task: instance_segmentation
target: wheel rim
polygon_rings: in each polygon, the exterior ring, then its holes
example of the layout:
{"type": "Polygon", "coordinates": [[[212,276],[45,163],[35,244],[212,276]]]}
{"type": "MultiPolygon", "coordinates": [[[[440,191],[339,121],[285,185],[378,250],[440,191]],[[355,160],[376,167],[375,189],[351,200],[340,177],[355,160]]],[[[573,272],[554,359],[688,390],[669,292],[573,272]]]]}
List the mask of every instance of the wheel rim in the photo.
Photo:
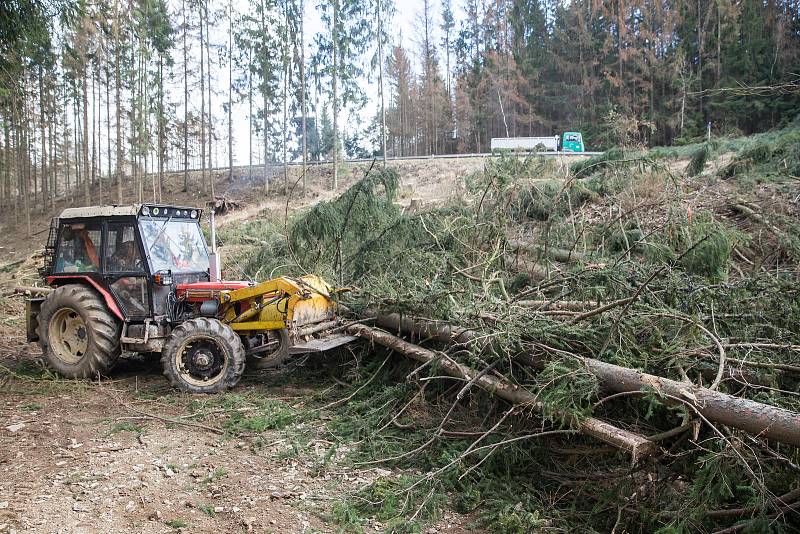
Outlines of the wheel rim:
{"type": "Polygon", "coordinates": [[[211,337],[203,336],[198,336],[185,341],[175,353],[175,364],[181,379],[190,384],[201,387],[215,384],[224,378],[229,362],[228,355],[221,345],[211,337]]]}
{"type": "Polygon", "coordinates": [[[73,308],[62,308],[56,312],[49,322],[48,331],[51,350],[57,358],[69,364],[78,364],[86,354],[88,346],[88,330],[82,317],[73,308]]]}

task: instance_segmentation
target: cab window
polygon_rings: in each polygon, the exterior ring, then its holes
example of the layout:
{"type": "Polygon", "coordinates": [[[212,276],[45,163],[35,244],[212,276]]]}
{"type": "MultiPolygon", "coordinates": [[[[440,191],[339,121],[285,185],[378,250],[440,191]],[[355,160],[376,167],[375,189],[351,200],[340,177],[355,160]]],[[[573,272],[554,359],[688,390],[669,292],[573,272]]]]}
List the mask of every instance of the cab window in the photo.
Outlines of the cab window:
{"type": "Polygon", "coordinates": [[[142,238],[146,252],[151,262],[152,272],[170,270],[176,273],[206,272],[209,268],[209,260],[205,242],[199,224],[195,221],[176,220],[169,218],[165,219],[140,219],[140,225],[142,238]]]}
{"type": "Polygon", "coordinates": [[[140,273],[144,272],[144,265],[136,239],[135,228],[134,223],[126,223],[122,224],[109,224],[107,234],[105,261],[105,271],[111,273],[140,273]]]}
{"type": "Polygon", "coordinates": [[[62,226],[60,233],[58,251],[55,261],[54,272],[72,273],[77,272],[97,272],[100,267],[100,257],[102,234],[100,223],[67,223],[62,226]]]}

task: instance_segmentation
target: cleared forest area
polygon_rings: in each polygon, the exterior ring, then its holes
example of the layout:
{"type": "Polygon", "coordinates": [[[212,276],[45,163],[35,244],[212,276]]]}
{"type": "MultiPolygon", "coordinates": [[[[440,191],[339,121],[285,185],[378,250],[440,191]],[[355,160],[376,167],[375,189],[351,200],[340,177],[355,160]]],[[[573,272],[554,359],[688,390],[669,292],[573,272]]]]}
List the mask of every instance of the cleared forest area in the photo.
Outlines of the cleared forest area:
{"type": "MultiPolygon", "coordinates": [[[[359,167],[346,191],[285,212],[285,206],[240,207],[219,230],[230,277],[258,280],[281,274],[318,273],[352,290],[342,296],[353,322],[347,330],[367,340],[326,356],[301,358],[276,371],[251,372],[233,393],[209,397],[176,394],[142,359],[131,359],[100,382],[69,382],[50,374],[20,337],[20,300],[4,295],[3,387],[5,420],[3,466],[15,486],[0,486],[9,524],[47,530],[56,511],[75,529],[95,519],[112,531],[217,530],[449,532],[480,531],[792,532],[798,529],[800,497],[800,310],[798,304],[800,128],[795,126],[757,136],[675,148],[619,150],[569,164],[540,158],[496,158],[446,181],[438,173],[403,180],[413,168],[359,167]],[[447,193],[429,198],[423,189],[432,183],[447,193]],[[42,499],[35,509],[25,504],[25,495],[42,499]]],[[[21,264],[7,288],[34,272],[35,256],[21,264]]]]}
{"type": "MultiPolygon", "coordinates": [[[[800,0],[318,0],[0,0],[0,532],[381,532],[792,533],[800,526],[800,0]],[[327,316],[312,325],[287,324],[288,312],[265,292],[222,310],[216,306],[233,291],[200,286],[217,278],[211,262],[201,264],[188,291],[170,269],[155,268],[139,219],[168,204],[216,209],[223,280],[258,282],[281,276],[319,275],[327,316]],[[112,256],[108,216],[96,216],[102,261],[81,217],[69,223],[73,249],[87,256],[52,294],[74,293],[42,318],[40,345],[26,342],[26,297],[49,292],[40,273],[51,219],[67,207],[150,203],[127,214],[133,242],[117,231],[112,256]],[[225,334],[212,359],[197,342],[191,359],[201,388],[216,368],[218,395],[189,394],[172,387],[161,371],[185,366],[185,344],[174,333],[191,323],[225,334]],[[540,157],[518,153],[445,160],[431,156],[486,153],[494,138],[541,137],[564,152],[568,135],[596,155],[540,157]],[[101,299],[101,289],[132,274],[110,269],[125,250],[137,255],[143,316],[112,312],[125,283],[101,299]],[[267,371],[251,358],[269,349],[307,348],[330,333],[349,342],[326,353],[298,355],[267,371]],[[53,371],[51,336],[73,342],[64,354],[85,367],[71,380],[53,371]],[[282,320],[233,324],[260,315],[267,301],[282,320]],[[87,351],[89,331],[105,337],[106,349],[87,351]],[[194,289],[199,302],[176,302],[194,289]]],[[[193,258],[209,222],[186,209],[196,241],[178,238],[193,258]]]]}

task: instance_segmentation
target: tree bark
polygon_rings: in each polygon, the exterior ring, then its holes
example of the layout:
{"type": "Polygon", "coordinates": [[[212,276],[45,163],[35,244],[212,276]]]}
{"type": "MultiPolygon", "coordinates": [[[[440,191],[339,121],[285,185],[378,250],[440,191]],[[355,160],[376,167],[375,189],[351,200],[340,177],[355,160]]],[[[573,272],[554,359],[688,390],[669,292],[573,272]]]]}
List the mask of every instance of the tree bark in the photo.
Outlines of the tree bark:
{"type": "Polygon", "coordinates": [[[338,89],[337,85],[338,79],[338,65],[337,61],[338,43],[338,0],[333,0],[332,39],[333,70],[332,77],[333,103],[332,102],[333,112],[333,189],[335,192],[338,188],[338,146],[339,142],[338,121],[338,89]]]}
{"type": "Polygon", "coordinates": [[[288,1],[284,3],[284,18],[283,53],[283,123],[282,142],[284,186],[284,195],[288,195],[288,172],[287,149],[288,140],[287,136],[288,114],[288,93],[290,65],[289,53],[290,55],[288,28],[290,23],[289,18],[289,5],[288,1]]]}
{"type": "Polygon", "coordinates": [[[228,164],[229,162],[228,179],[229,183],[233,181],[233,140],[232,117],[232,108],[233,86],[232,72],[233,54],[233,24],[232,1],[229,1],[229,45],[228,49],[229,73],[229,89],[228,116],[228,164]]]}
{"type": "Polygon", "coordinates": [[[164,97],[163,74],[163,55],[159,53],[158,98],[157,136],[158,140],[158,202],[162,202],[162,197],[164,185],[164,170],[165,148],[165,133],[166,121],[164,115],[164,97]]]}
{"type": "MultiPolygon", "coordinates": [[[[348,327],[348,333],[384,346],[421,363],[436,362],[437,369],[450,376],[474,382],[477,386],[494,395],[511,403],[522,405],[541,413],[546,409],[545,405],[538,401],[536,395],[520,387],[489,374],[483,374],[447,358],[442,358],[434,352],[410,343],[390,334],[361,324],[355,324],[348,327]]],[[[578,421],[573,421],[578,431],[614,446],[631,454],[634,462],[641,458],[649,455],[657,449],[657,444],[640,435],[616,427],[593,417],[578,421]]]]}
{"type": "Polygon", "coordinates": [[[205,122],[206,118],[205,111],[205,63],[204,59],[205,55],[204,36],[204,25],[203,21],[204,17],[204,11],[201,5],[200,14],[200,22],[199,26],[200,34],[200,74],[201,96],[201,111],[200,115],[201,127],[201,138],[200,142],[201,150],[201,189],[204,196],[207,192],[206,177],[206,144],[205,131],[206,133],[205,122]]]}
{"type": "Polygon", "coordinates": [[[89,160],[89,154],[87,137],[89,133],[88,122],[88,100],[87,77],[87,65],[83,64],[82,81],[83,116],[83,133],[82,137],[83,153],[83,165],[84,199],[87,206],[91,204],[89,160]]]}
{"type": "MultiPolygon", "coordinates": [[[[268,123],[268,117],[269,113],[268,106],[268,86],[266,77],[268,73],[263,71],[262,74],[263,123],[263,140],[264,144],[263,151],[264,159],[263,163],[264,171],[264,190],[265,194],[269,193],[268,155],[268,140],[269,136],[268,123]]],[[[265,35],[268,31],[265,20],[266,2],[262,0],[261,19],[261,30],[265,35]]],[[[262,54],[265,53],[262,49],[262,54]]],[[[262,57],[262,62],[265,60],[262,57]]]]}
{"type": "Polygon", "coordinates": [[[378,36],[379,68],[379,90],[380,102],[381,124],[381,143],[384,168],[387,163],[386,119],[385,106],[384,83],[383,79],[384,75],[383,36],[383,23],[382,6],[383,0],[377,0],[378,36]]]}
{"type": "Polygon", "coordinates": [[[123,161],[122,155],[123,147],[123,142],[121,132],[121,80],[120,65],[121,61],[120,54],[119,23],[119,0],[115,0],[114,17],[114,36],[115,58],[115,99],[116,115],[115,119],[116,137],[116,168],[117,200],[121,205],[123,202],[123,189],[122,185],[123,177],[123,171],[122,167],[123,161]]]}
{"type": "Polygon", "coordinates": [[[302,193],[305,198],[306,192],[306,169],[308,156],[307,147],[307,112],[306,89],[305,54],[304,23],[304,0],[300,0],[300,18],[299,22],[300,38],[300,65],[301,103],[302,133],[302,193]]]}
{"type": "Polygon", "coordinates": [[[40,171],[41,177],[42,205],[42,212],[45,213],[47,208],[48,196],[47,154],[46,145],[46,134],[44,86],[43,79],[43,74],[41,68],[39,70],[39,91],[40,121],[41,149],[41,167],[40,171]]]}
{"type": "Polygon", "coordinates": [[[248,124],[248,179],[251,184],[252,182],[253,166],[253,153],[252,149],[253,131],[253,101],[252,78],[252,45],[251,43],[248,52],[248,101],[249,105],[248,124]]]}
{"type": "Polygon", "coordinates": [[[583,261],[586,259],[584,254],[571,250],[548,247],[543,246],[538,244],[534,245],[518,240],[509,240],[509,244],[518,251],[522,251],[531,254],[540,255],[544,255],[562,263],[571,263],[583,261]]]}
{"type": "Polygon", "coordinates": [[[183,192],[188,192],[188,169],[189,165],[188,160],[189,155],[188,146],[188,55],[187,40],[188,26],[186,6],[185,0],[182,1],[183,21],[183,31],[184,89],[184,106],[183,157],[184,164],[183,175],[183,192]]]}
{"type": "Polygon", "coordinates": [[[213,169],[214,168],[212,159],[213,147],[213,126],[212,103],[212,83],[211,64],[210,41],[210,25],[208,15],[208,2],[204,0],[203,7],[205,18],[206,29],[205,40],[207,68],[206,73],[208,80],[207,84],[208,94],[208,158],[209,180],[210,190],[212,201],[215,197],[215,179],[213,169]]]}
{"type": "MultiPolygon", "coordinates": [[[[800,447],[800,413],[714,391],[687,383],[680,382],[578,355],[572,355],[585,365],[585,369],[597,377],[602,387],[612,392],[654,391],[668,396],[664,402],[670,404],[681,404],[670,397],[676,398],[687,403],[710,421],[739,429],[755,435],[800,447]]],[[[476,332],[468,329],[461,329],[443,322],[403,316],[396,314],[377,314],[368,311],[365,316],[374,318],[378,326],[410,334],[422,339],[429,339],[445,343],[458,343],[462,344],[481,343],[483,338],[476,332]]],[[[517,355],[519,361],[527,365],[540,368],[545,364],[545,358],[538,354],[524,352],[517,355]]]]}
{"type": "Polygon", "coordinates": [[[106,74],[106,81],[105,85],[106,91],[106,126],[107,144],[106,148],[107,162],[107,177],[109,188],[109,197],[112,197],[111,192],[112,162],[111,139],[111,129],[110,96],[111,76],[110,69],[106,68],[105,72],[106,74]]]}
{"type": "Polygon", "coordinates": [[[101,123],[101,82],[99,61],[96,60],[95,69],[94,85],[98,91],[93,94],[93,98],[96,102],[96,110],[93,103],[93,114],[96,114],[96,121],[93,121],[93,128],[97,134],[93,136],[93,174],[97,179],[99,204],[104,204],[104,193],[102,175],[102,166],[101,161],[102,153],[101,134],[102,130],[101,123]]]}

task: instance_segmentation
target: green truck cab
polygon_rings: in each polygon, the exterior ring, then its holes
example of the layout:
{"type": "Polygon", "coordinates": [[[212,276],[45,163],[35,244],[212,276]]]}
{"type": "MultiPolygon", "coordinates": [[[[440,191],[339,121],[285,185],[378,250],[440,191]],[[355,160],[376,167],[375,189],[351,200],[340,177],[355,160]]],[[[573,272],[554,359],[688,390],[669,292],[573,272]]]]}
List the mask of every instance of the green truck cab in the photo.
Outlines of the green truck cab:
{"type": "Polygon", "coordinates": [[[562,152],[584,152],[585,150],[581,132],[564,132],[562,136],[561,149],[562,152]]]}

